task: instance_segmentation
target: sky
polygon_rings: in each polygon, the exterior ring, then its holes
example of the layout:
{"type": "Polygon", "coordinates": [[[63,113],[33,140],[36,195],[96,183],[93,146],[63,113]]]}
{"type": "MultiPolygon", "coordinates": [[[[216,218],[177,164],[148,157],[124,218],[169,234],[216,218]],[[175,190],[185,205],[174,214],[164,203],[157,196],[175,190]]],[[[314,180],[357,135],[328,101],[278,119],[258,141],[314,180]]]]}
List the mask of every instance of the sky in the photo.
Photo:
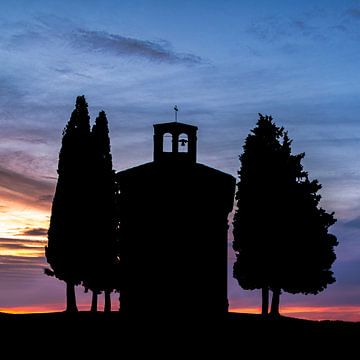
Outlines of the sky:
{"type": "MultiPolygon", "coordinates": [[[[179,121],[198,126],[198,161],[236,176],[240,165],[238,157],[247,134],[255,126],[259,113],[272,115],[277,125],[284,126],[293,140],[293,152],[305,152],[304,166],[312,178],[318,179],[323,186],[321,205],[329,212],[334,211],[338,221],[330,230],[338,236],[337,259],[333,267],[337,282],[318,295],[281,295],[282,314],[312,319],[332,319],[360,321],[360,74],[360,1],[342,0],[265,1],[159,0],[105,0],[97,1],[1,0],[0,6],[0,311],[19,312],[63,310],[65,289],[63,282],[42,275],[45,266],[44,250],[52,200],[57,178],[57,163],[63,129],[74,107],[76,96],[85,94],[93,122],[100,110],[105,110],[109,120],[114,169],[121,170],[152,160],[152,124],[174,120],[173,106],[177,103],[179,121]]],[[[234,259],[229,232],[229,292],[230,308],[234,311],[259,312],[260,292],[242,290],[232,278],[231,270],[234,259]]],[[[77,291],[79,308],[89,308],[90,296],[79,287],[77,291]]],[[[119,306],[114,295],[114,309],[119,306]]]]}

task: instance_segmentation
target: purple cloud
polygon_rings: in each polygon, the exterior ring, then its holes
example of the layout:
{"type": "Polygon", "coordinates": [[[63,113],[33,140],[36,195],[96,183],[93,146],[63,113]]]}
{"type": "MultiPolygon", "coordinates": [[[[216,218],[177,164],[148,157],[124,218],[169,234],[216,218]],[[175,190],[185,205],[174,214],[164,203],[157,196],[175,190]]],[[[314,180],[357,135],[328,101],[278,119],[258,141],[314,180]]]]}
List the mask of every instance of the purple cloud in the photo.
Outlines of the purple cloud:
{"type": "Polygon", "coordinates": [[[48,231],[48,229],[44,228],[31,228],[27,227],[27,228],[21,230],[21,232],[19,232],[18,236],[46,236],[48,231]]]}
{"type": "Polygon", "coordinates": [[[50,202],[46,203],[44,200],[50,200],[49,193],[54,193],[54,183],[47,181],[37,179],[6,168],[0,165],[0,195],[5,198],[8,198],[32,205],[38,207],[48,206],[50,202]],[[39,198],[44,201],[39,202],[39,198]]]}

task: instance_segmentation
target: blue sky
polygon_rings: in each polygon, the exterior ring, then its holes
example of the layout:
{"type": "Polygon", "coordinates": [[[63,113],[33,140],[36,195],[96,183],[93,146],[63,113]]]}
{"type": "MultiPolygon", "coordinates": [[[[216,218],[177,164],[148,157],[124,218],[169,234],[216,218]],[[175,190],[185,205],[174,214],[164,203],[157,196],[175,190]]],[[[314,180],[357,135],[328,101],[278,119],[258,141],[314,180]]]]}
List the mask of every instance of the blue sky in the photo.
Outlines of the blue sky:
{"type": "MultiPolygon", "coordinates": [[[[335,211],[338,222],[333,228],[339,239],[335,269],[339,281],[318,297],[286,296],[283,304],[360,305],[359,278],[360,247],[358,239],[360,230],[360,128],[359,120],[360,101],[360,1],[122,1],[4,1],[0,3],[0,206],[1,237],[0,250],[9,248],[9,238],[34,239],[29,230],[46,228],[56,176],[57,159],[62,131],[73,108],[76,96],[82,94],[87,97],[93,121],[101,109],[106,110],[110,123],[112,150],[115,168],[119,170],[152,160],[152,123],[173,121],[173,105],[179,105],[179,120],[199,126],[198,161],[235,175],[239,167],[238,156],[241,152],[244,139],[256,122],[258,112],[273,115],[276,123],[285,127],[293,140],[293,151],[306,153],[304,163],[312,178],[318,178],[323,185],[323,206],[329,211],[335,211]]],[[[230,280],[230,294],[236,307],[257,306],[258,296],[241,290],[230,280]]],[[[15,296],[6,271],[0,277],[4,291],[0,292],[0,308],[16,302],[19,295],[15,296]]],[[[33,282],[51,287],[54,279],[42,280],[41,273],[33,282]]],[[[3,260],[2,266],[7,269],[11,259],[3,260]]],[[[44,231],[38,237],[39,242],[44,240],[44,231]]],[[[29,277],[20,280],[29,283],[29,277]]]]}

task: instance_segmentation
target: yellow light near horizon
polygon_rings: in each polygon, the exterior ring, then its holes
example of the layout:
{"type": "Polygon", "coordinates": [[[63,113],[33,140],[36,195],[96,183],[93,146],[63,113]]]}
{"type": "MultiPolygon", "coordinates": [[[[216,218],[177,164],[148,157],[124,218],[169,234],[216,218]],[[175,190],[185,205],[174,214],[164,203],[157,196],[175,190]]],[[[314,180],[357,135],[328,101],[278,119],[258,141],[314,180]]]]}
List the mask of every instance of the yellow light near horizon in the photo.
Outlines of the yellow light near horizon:
{"type": "Polygon", "coordinates": [[[0,255],[3,256],[7,256],[28,257],[40,257],[44,255],[44,247],[30,247],[27,249],[16,249],[6,248],[6,246],[2,247],[0,247],[0,255]]]}
{"type": "Polygon", "coordinates": [[[12,202],[5,199],[0,199],[1,204],[2,206],[0,210],[0,238],[4,239],[0,245],[0,256],[22,257],[35,258],[44,256],[44,247],[46,243],[46,236],[42,235],[26,235],[26,231],[33,229],[43,228],[47,229],[49,225],[49,211],[39,209],[35,209],[25,205],[22,203],[12,202]],[[20,248],[14,247],[11,239],[16,240],[20,248]],[[37,243],[33,241],[43,241],[43,243],[37,243]],[[10,239],[8,243],[5,239],[10,239]]]}
{"type": "MultiPolygon", "coordinates": [[[[31,209],[20,206],[15,203],[13,207],[6,207],[6,210],[2,210],[0,214],[0,237],[5,238],[28,238],[31,237],[21,233],[27,229],[38,228],[48,228],[49,224],[49,212],[36,209],[31,209]]],[[[39,240],[46,239],[46,236],[31,236],[32,239],[37,239],[39,240]]]]}

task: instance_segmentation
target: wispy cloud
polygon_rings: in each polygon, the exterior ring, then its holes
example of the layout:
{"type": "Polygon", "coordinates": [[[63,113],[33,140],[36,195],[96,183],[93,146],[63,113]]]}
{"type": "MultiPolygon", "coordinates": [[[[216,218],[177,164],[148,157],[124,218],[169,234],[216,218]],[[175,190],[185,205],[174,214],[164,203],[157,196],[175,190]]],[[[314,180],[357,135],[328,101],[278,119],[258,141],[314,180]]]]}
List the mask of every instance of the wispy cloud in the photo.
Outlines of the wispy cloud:
{"type": "Polygon", "coordinates": [[[13,244],[13,245],[17,244],[24,247],[24,246],[29,247],[27,246],[40,247],[38,246],[42,247],[44,244],[44,242],[45,241],[36,239],[26,240],[18,238],[4,238],[0,237],[0,246],[8,246],[9,244],[13,244]]]}
{"type": "Polygon", "coordinates": [[[347,9],[346,14],[355,19],[360,20],[360,7],[354,7],[347,9]]]}
{"type": "Polygon", "coordinates": [[[345,223],[343,224],[346,226],[357,229],[360,229],[360,217],[357,217],[353,219],[352,220],[345,223]]]}
{"type": "Polygon", "coordinates": [[[247,33],[251,35],[258,40],[269,43],[276,43],[287,42],[291,39],[291,44],[297,43],[298,46],[302,42],[313,42],[317,44],[320,41],[329,43],[336,40],[339,33],[347,33],[353,35],[347,39],[358,41],[359,28],[350,20],[360,20],[360,7],[353,7],[340,12],[339,17],[329,10],[321,9],[313,9],[313,11],[298,14],[292,17],[286,17],[277,14],[255,19],[247,28],[247,33]]]}
{"type": "Polygon", "coordinates": [[[55,182],[52,182],[36,179],[6,168],[0,165],[0,193],[2,197],[19,201],[37,207],[44,207],[48,208],[50,202],[46,203],[44,200],[50,201],[50,196],[54,191],[55,182]],[[39,198],[44,201],[39,202],[39,198]]]}
{"type": "MultiPolygon", "coordinates": [[[[136,57],[145,59],[150,61],[189,65],[196,64],[200,64],[204,62],[201,57],[190,53],[184,53],[175,51],[172,45],[169,41],[162,39],[157,41],[126,36],[78,26],[69,21],[55,17],[51,17],[51,20],[41,17],[37,17],[32,23],[26,23],[22,24],[22,30],[17,29],[17,32],[10,36],[7,43],[8,49],[31,49],[32,47],[43,48],[46,43],[46,47],[55,47],[59,45],[70,45],[73,49],[111,55],[121,57],[136,57]]],[[[71,70],[65,66],[55,66],[54,70],[63,74],[68,74],[71,70]]],[[[81,73],[77,73],[78,76],[88,76],[81,73]]]]}
{"type": "Polygon", "coordinates": [[[20,236],[46,236],[48,230],[45,228],[33,228],[27,227],[23,229],[17,234],[20,236]]]}
{"type": "Polygon", "coordinates": [[[44,246],[45,242],[40,240],[13,239],[5,238],[0,238],[0,263],[1,275],[3,278],[9,276],[17,276],[17,274],[24,270],[29,271],[38,269],[44,266],[44,246]]]}
{"type": "Polygon", "coordinates": [[[187,53],[178,53],[172,50],[170,43],[166,41],[157,42],[129,37],[125,37],[118,34],[112,34],[102,31],[91,31],[83,29],[79,29],[72,33],[71,40],[73,45],[77,47],[81,47],[92,51],[109,53],[118,56],[135,56],[145,58],[152,61],[156,61],[172,63],[198,64],[203,62],[201,57],[187,53]]]}
{"type": "Polygon", "coordinates": [[[15,97],[18,99],[23,97],[24,93],[24,92],[20,87],[16,86],[16,85],[20,79],[15,75],[6,75],[2,74],[0,77],[0,104],[4,105],[6,100],[8,96],[15,97]]]}
{"type": "Polygon", "coordinates": [[[54,188],[53,184],[49,182],[32,178],[0,166],[0,186],[8,190],[12,191],[16,193],[27,195],[32,194],[41,194],[45,192],[52,192],[54,188]]]}
{"type": "Polygon", "coordinates": [[[3,277],[12,275],[15,276],[22,276],[26,277],[32,275],[28,273],[33,270],[42,272],[43,267],[47,265],[43,256],[24,256],[4,255],[0,255],[0,261],[1,259],[0,267],[2,279],[3,277]]]}
{"type": "Polygon", "coordinates": [[[261,19],[258,19],[250,24],[247,29],[247,32],[262,41],[273,42],[281,41],[296,36],[306,39],[307,38],[314,40],[314,39],[325,38],[325,34],[319,25],[316,26],[312,24],[310,20],[302,17],[296,18],[289,18],[276,15],[272,16],[268,16],[261,19]]]}
{"type": "MultiPolygon", "coordinates": [[[[37,198],[38,201],[44,203],[48,203],[52,202],[53,196],[53,195],[48,194],[46,195],[42,195],[37,198]]],[[[56,179],[57,178],[52,177],[52,179],[56,179]]]]}

